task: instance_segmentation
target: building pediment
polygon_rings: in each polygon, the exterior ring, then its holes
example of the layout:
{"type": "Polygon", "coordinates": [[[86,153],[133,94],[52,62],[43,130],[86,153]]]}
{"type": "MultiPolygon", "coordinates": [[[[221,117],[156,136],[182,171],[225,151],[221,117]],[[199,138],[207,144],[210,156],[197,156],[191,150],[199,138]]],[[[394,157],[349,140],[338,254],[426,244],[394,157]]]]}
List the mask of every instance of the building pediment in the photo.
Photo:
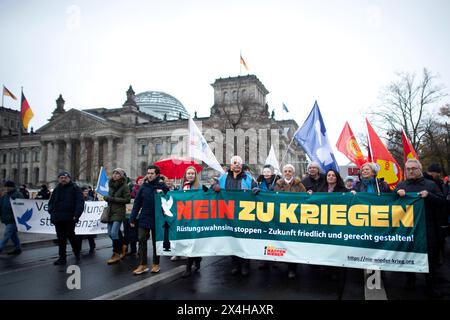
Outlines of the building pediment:
{"type": "Polygon", "coordinates": [[[111,125],[108,120],[96,115],[93,115],[87,112],[80,110],[75,109],[71,109],[65,113],[60,115],[44,126],[37,130],[37,133],[42,134],[58,132],[78,131],[83,132],[87,130],[96,130],[105,128],[109,128],[111,125]]]}

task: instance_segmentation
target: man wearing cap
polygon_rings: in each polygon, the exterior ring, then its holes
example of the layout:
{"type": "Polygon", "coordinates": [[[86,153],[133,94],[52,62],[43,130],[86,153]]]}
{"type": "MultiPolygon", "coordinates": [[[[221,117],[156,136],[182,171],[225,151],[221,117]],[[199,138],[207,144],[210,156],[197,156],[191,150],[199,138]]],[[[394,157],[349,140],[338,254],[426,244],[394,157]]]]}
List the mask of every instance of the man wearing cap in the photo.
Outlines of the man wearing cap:
{"type": "Polygon", "coordinates": [[[13,212],[10,201],[10,198],[14,200],[19,198],[23,198],[22,194],[16,190],[14,181],[6,181],[4,185],[6,191],[0,199],[0,214],[1,220],[6,226],[4,236],[2,240],[0,240],[0,254],[9,240],[10,239],[13,241],[15,248],[14,250],[8,253],[13,255],[20,254],[22,250],[21,249],[20,241],[18,237],[18,232],[13,212]]]}
{"type": "Polygon", "coordinates": [[[80,250],[79,243],[75,235],[75,226],[79,219],[84,209],[84,199],[80,188],[72,182],[70,174],[66,171],[63,171],[58,174],[58,184],[55,188],[49,200],[48,207],[48,211],[51,217],[51,221],[55,226],[59,247],[59,258],[54,263],[54,265],[64,265],[67,263],[66,258],[66,251],[67,239],[69,239],[77,262],[80,260],[80,250]]]}

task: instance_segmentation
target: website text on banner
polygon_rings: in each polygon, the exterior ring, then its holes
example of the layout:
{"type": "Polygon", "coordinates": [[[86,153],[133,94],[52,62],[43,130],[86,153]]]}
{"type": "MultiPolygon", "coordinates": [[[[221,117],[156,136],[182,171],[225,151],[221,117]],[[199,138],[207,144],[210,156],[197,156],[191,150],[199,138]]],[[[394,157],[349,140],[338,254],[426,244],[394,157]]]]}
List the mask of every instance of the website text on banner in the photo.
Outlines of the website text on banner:
{"type": "MultiPolygon", "coordinates": [[[[56,234],[55,227],[51,222],[49,213],[48,212],[48,200],[33,200],[18,199],[14,200],[11,200],[11,203],[17,226],[19,232],[37,233],[46,234],[56,234]]],[[[77,235],[98,234],[107,233],[107,225],[100,222],[100,218],[103,208],[108,204],[104,201],[86,201],[84,209],[79,221],[76,225],[75,232],[77,235]]]]}
{"type": "Polygon", "coordinates": [[[245,258],[358,268],[397,271],[428,272],[427,246],[425,228],[424,201],[415,194],[408,194],[404,199],[392,194],[377,195],[359,192],[356,196],[351,193],[316,193],[312,195],[286,192],[281,193],[261,192],[256,196],[251,192],[229,190],[218,193],[211,191],[172,191],[164,195],[159,194],[155,196],[157,247],[158,254],[166,255],[195,256],[236,255],[245,258]]]}

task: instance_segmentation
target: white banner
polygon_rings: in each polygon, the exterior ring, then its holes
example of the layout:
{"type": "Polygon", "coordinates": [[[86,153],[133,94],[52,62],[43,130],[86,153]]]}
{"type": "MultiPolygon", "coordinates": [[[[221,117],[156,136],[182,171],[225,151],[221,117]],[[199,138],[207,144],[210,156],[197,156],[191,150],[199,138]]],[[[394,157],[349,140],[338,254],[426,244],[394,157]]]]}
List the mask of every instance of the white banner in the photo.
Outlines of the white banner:
{"type": "MultiPolygon", "coordinates": [[[[55,228],[50,219],[50,215],[48,212],[48,200],[35,200],[18,199],[14,200],[11,200],[11,203],[17,226],[19,232],[37,233],[46,234],[56,234],[55,228]]],[[[87,201],[85,203],[84,210],[76,226],[75,231],[76,235],[99,234],[107,233],[107,225],[100,222],[100,218],[103,208],[107,206],[106,201],[87,201]]]]}

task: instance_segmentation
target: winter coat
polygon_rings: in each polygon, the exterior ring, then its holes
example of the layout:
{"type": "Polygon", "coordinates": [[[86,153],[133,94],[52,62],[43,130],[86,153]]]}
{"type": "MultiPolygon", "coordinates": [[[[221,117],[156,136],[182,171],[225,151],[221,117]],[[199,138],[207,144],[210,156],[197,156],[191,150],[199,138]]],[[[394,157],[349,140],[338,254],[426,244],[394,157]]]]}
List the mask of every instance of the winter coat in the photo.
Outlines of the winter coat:
{"type": "Polygon", "coordinates": [[[295,177],[291,182],[292,183],[288,183],[282,178],[277,181],[275,186],[274,191],[297,192],[306,192],[306,188],[305,187],[302,183],[300,179],[300,178],[295,177]]]}
{"type": "Polygon", "coordinates": [[[58,184],[54,190],[49,200],[48,205],[48,211],[51,217],[51,223],[66,221],[73,221],[75,217],[78,220],[84,210],[84,202],[82,192],[80,188],[75,184],[71,180],[67,185],[58,184]]]}
{"type": "MultiPolygon", "coordinates": [[[[331,192],[349,192],[350,190],[345,187],[346,186],[336,185],[333,191],[331,192]]],[[[322,186],[322,188],[317,192],[328,192],[328,185],[327,183],[322,186]]]]}
{"type": "Polygon", "coordinates": [[[19,192],[14,189],[10,191],[5,193],[4,194],[0,199],[0,215],[2,223],[7,224],[15,224],[15,221],[10,199],[22,199],[23,195],[19,192]]]}
{"type": "Polygon", "coordinates": [[[116,221],[120,222],[125,221],[126,209],[126,204],[130,203],[131,199],[129,187],[125,180],[122,178],[117,181],[110,179],[108,183],[109,187],[108,195],[103,198],[107,202],[110,209],[110,221],[111,223],[116,221]]]}
{"type": "MultiPolygon", "coordinates": [[[[445,201],[445,204],[436,209],[439,211],[438,216],[439,221],[439,225],[443,226],[447,226],[449,223],[449,205],[448,201],[445,201]]],[[[423,172],[423,177],[427,180],[428,180],[436,184],[441,192],[443,193],[444,199],[446,199],[446,194],[444,190],[444,184],[442,180],[441,179],[435,180],[432,176],[425,172],[424,174],[423,172]]]]}
{"type": "Polygon", "coordinates": [[[422,177],[418,179],[410,179],[399,183],[396,188],[396,192],[401,189],[405,190],[407,192],[411,192],[416,193],[424,190],[428,191],[428,196],[424,198],[425,208],[425,216],[429,262],[436,262],[439,248],[440,234],[440,228],[438,215],[440,212],[439,208],[444,204],[444,198],[442,193],[436,184],[422,177]]]}
{"type": "Polygon", "coordinates": [[[320,173],[319,172],[319,177],[316,181],[316,179],[312,179],[310,175],[309,175],[300,182],[305,186],[307,192],[308,191],[319,192],[317,191],[324,187],[323,186],[325,183],[326,185],[326,178],[324,174],[320,173]]]}
{"type": "Polygon", "coordinates": [[[39,192],[37,194],[36,199],[46,200],[50,198],[51,193],[50,192],[47,188],[41,188],[39,192]]]}
{"type": "Polygon", "coordinates": [[[259,188],[263,191],[272,191],[274,190],[276,181],[280,179],[280,176],[276,175],[271,175],[269,181],[266,180],[263,175],[260,175],[257,179],[258,184],[259,188]],[[275,183],[274,181],[275,179],[275,183]]]}
{"type": "MultiPolygon", "coordinates": [[[[385,179],[380,179],[376,178],[380,192],[381,193],[390,193],[392,192],[388,184],[383,180],[385,179]]],[[[368,192],[368,187],[361,181],[357,181],[354,185],[352,189],[353,190],[357,192],[368,192]]],[[[376,185],[374,187],[375,193],[378,193],[376,185]]]]}
{"type": "Polygon", "coordinates": [[[139,190],[135,199],[133,206],[132,212],[130,216],[130,223],[135,223],[137,218],[139,218],[139,228],[154,229],[155,227],[155,194],[157,189],[159,189],[166,193],[170,190],[164,183],[160,177],[156,177],[152,182],[145,181],[139,190]]]}
{"type": "Polygon", "coordinates": [[[256,182],[255,182],[250,174],[245,172],[241,172],[235,179],[233,173],[231,170],[219,177],[218,181],[221,189],[234,190],[250,190],[257,186],[256,182]]]}

